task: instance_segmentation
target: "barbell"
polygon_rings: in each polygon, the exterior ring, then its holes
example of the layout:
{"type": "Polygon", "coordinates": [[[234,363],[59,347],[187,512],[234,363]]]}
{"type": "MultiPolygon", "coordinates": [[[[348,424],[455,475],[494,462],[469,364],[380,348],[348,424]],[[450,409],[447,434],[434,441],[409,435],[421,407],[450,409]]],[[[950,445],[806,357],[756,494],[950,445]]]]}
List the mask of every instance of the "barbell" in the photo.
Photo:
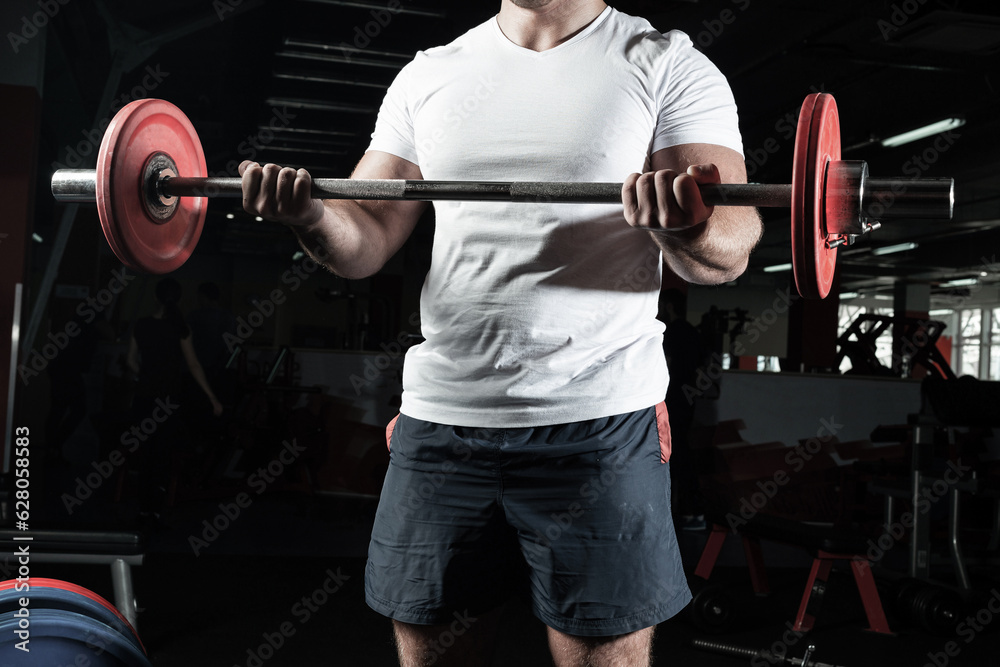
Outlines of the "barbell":
{"type": "Polygon", "coordinates": [[[699,576],[693,576],[689,578],[688,584],[693,597],[687,608],[689,617],[694,626],[703,632],[715,634],[726,631],[734,625],[736,620],[735,603],[732,596],[726,587],[717,583],[712,583],[699,576]]]}
{"type": "Polygon", "coordinates": [[[925,631],[937,636],[951,636],[954,632],[963,612],[963,600],[955,591],[913,578],[904,578],[896,583],[890,592],[890,598],[897,612],[905,619],[925,631]]]}
{"type": "Polygon", "coordinates": [[[839,667],[811,659],[816,649],[815,645],[810,644],[801,658],[794,658],[787,655],[787,646],[785,652],[779,652],[768,649],[756,649],[739,646],[723,641],[694,638],[691,642],[691,646],[696,649],[737,658],[749,659],[752,665],[763,664],[790,667],[839,667]]]}
{"type": "MultiPolygon", "coordinates": [[[[194,127],[182,111],[165,100],[142,99],[124,106],[114,117],[101,141],[96,170],[58,170],[52,175],[51,189],[56,201],[96,203],[104,235],[119,260],[136,271],[159,274],[175,270],[187,260],[199,240],[207,212],[205,197],[242,197],[241,178],[207,176],[206,158],[194,127]]],[[[747,184],[700,184],[703,201],[713,206],[790,207],[792,263],[796,286],[802,297],[825,298],[832,287],[838,249],[878,227],[882,219],[951,219],[954,206],[954,179],[870,179],[866,162],[841,160],[839,116],[835,99],[827,93],[808,94],[800,111],[794,149],[791,185],[747,184]]],[[[575,183],[332,179],[313,179],[312,198],[366,200],[442,200],[621,204],[622,183],[575,183]]]]}

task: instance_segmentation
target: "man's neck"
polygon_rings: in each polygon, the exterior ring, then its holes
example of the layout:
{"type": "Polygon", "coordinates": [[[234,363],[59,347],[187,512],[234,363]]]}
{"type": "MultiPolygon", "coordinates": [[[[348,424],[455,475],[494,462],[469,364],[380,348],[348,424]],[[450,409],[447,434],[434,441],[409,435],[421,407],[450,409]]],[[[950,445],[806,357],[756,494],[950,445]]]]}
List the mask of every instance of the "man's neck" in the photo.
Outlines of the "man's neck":
{"type": "Polygon", "coordinates": [[[499,26],[508,39],[521,47],[536,51],[544,51],[555,47],[571,38],[596,19],[607,8],[604,0],[553,0],[543,7],[534,9],[529,9],[517,6],[512,0],[503,0],[498,19],[499,26]]]}

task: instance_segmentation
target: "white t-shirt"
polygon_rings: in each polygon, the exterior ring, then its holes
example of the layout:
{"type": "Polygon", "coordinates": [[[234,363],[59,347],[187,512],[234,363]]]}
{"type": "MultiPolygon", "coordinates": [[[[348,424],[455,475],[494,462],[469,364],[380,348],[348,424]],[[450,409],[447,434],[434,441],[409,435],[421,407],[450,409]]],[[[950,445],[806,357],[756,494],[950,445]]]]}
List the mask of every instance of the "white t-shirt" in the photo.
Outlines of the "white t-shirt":
{"type": "MultiPolygon", "coordinates": [[[[421,329],[426,341],[410,349],[405,357],[401,413],[418,419],[457,426],[520,427],[565,423],[625,413],[655,405],[665,396],[668,379],[662,346],[663,325],[656,319],[661,255],[648,233],[628,227],[620,205],[472,202],[435,202],[436,222],[431,265],[421,295],[421,329]]],[[[677,144],[712,143],[743,152],[736,108],[727,80],[682,32],[658,33],[648,22],[608,8],[583,31],[556,47],[539,53],[513,44],[493,18],[447,45],[421,52],[397,76],[382,105],[369,149],[387,152],[417,164],[427,180],[622,182],[629,173],[647,171],[652,152],[677,144]]]]}

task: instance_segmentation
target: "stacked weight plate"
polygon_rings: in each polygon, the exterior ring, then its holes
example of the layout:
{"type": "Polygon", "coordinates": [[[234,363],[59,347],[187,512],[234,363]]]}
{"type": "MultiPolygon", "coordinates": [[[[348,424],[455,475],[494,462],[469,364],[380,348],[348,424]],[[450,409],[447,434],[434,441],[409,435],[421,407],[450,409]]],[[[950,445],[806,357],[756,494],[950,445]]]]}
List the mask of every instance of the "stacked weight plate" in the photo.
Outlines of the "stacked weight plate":
{"type": "Polygon", "coordinates": [[[88,665],[92,667],[151,667],[144,648],[134,629],[112,604],[91,591],[67,582],[51,579],[29,578],[27,590],[15,580],[0,582],[0,665],[88,665]],[[15,615],[22,609],[20,598],[27,598],[29,642],[26,646],[31,652],[24,652],[18,645],[22,640],[15,632],[23,626],[24,617],[15,615]]]}

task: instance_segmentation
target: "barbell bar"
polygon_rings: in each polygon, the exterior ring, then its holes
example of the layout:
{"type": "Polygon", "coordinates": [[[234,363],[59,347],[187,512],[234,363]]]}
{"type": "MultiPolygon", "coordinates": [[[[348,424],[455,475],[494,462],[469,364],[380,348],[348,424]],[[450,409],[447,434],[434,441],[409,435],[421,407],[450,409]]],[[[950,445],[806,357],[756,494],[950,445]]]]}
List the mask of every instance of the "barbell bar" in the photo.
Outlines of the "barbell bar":
{"type": "MultiPolygon", "coordinates": [[[[51,188],[56,201],[97,203],[103,231],[115,254],[128,266],[144,273],[169,273],[184,263],[196,247],[206,215],[206,197],[242,198],[241,178],[208,177],[203,150],[193,126],[180,109],[163,100],[145,99],[129,103],[116,114],[102,140],[96,170],[58,170],[52,175],[51,188]]],[[[830,94],[814,93],[806,98],[799,116],[791,184],[705,184],[698,186],[705,203],[718,206],[791,207],[793,273],[798,290],[803,297],[824,298],[832,286],[838,245],[850,244],[886,219],[951,219],[954,205],[954,179],[872,179],[864,161],[841,161],[839,119],[835,101],[830,94]]],[[[622,183],[577,183],[332,179],[313,179],[312,198],[366,200],[442,200],[621,204],[622,183]]]]}
{"type": "MultiPolygon", "coordinates": [[[[571,182],[517,182],[351,179],[313,178],[311,197],[317,199],[385,200],[433,201],[437,200],[617,204],[621,204],[622,183],[606,182],[587,183],[571,182]]],[[[774,207],[789,207],[791,203],[791,185],[728,184],[720,185],[704,184],[699,186],[704,201],[711,205],[774,207]]],[[[155,181],[155,196],[165,199],[181,197],[242,198],[241,178],[232,177],[184,177],[162,176],[155,181]]],[[[52,191],[56,200],[61,202],[94,203],[97,170],[65,169],[56,171],[52,179],[52,191]]]]}
{"type": "MultiPolygon", "coordinates": [[[[622,183],[448,181],[420,180],[319,178],[312,181],[311,198],[320,199],[443,201],[487,201],[569,203],[621,204],[622,183]]],[[[951,179],[867,179],[860,207],[870,219],[929,218],[950,218],[952,214],[951,179]],[[880,203],[895,190],[905,194],[882,213],[879,209],[880,203]]],[[[741,206],[790,208],[792,200],[792,185],[786,184],[700,184],[699,189],[704,202],[713,206],[741,206]]],[[[181,197],[242,198],[242,179],[234,177],[194,177],[162,176],[155,181],[155,195],[162,199],[181,197]]],[[[68,203],[95,203],[96,170],[78,169],[61,169],[53,174],[51,188],[56,201],[68,203]]]]}

